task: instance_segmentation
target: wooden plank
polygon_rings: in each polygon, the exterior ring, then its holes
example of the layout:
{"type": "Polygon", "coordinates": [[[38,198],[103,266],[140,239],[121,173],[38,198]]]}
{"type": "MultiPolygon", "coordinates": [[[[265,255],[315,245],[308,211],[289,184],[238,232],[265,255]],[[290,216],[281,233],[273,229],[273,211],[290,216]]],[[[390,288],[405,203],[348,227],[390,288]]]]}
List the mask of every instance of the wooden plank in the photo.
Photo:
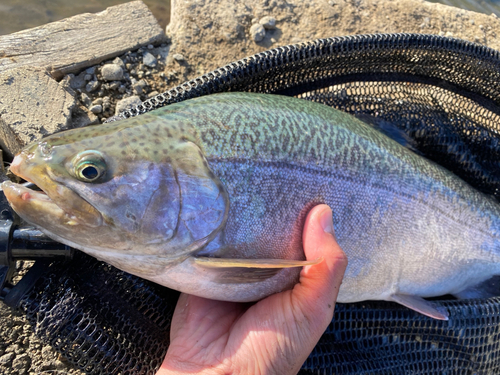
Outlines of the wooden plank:
{"type": "Polygon", "coordinates": [[[23,66],[32,66],[46,68],[55,79],[60,79],[65,74],[79,71],[86,67],[91,66],[143,45],[161,43],[167,41],[164,32],[153,15],[141,0],[110,7],[100,13],[92,14],[88,13],[79,15],[38,27],[0,37],[0,72],[23,66]]]}

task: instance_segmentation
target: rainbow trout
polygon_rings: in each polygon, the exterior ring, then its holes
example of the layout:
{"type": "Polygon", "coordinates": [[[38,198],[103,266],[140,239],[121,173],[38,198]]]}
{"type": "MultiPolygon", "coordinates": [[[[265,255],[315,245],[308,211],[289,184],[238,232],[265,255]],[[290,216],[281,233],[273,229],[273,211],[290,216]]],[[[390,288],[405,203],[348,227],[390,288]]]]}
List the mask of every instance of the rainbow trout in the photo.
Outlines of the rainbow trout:
{"type": "Polygon", "coordinates": [[[305,260],[302,245],[302,229],[307,212],[316,204],[325,203],[332,207],[337,240],[348,256],[349,263],[337,301],[387,300],[394,301],[434,318],[447,320],[447,313],[421,298],[448,294],[472,296],[481,295],[481,284],[500,273],[500,208],[498,203],[474,189],[445,169],[415,154],[358,119],[324,105],[293,98],[250,93],[225,93],[184,101],[126,120],[59,133],[28,146],[14,159],[10,169],[21,177],[36,184],[43,193],[7,181],[1,187],[15,211],[24,219],[51,237],[126,271],[174,289],[208,298],[233,301],[253,301],[294,286],[305,260]]]}

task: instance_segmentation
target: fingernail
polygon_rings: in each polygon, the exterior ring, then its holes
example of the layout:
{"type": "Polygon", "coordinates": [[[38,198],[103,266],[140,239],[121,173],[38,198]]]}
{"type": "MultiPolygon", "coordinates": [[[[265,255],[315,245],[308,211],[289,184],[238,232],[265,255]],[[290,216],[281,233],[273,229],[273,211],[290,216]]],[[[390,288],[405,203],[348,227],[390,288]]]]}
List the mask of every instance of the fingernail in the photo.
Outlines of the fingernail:
{"type": "Polygon", "coordinates": [[[321,215],[320,222],[322,227],[325,232],[330,234],[334,236],[335,238],[335,234],[333,224],[332,212],[330,208],[326,208],[322,213],[321,215]]]}

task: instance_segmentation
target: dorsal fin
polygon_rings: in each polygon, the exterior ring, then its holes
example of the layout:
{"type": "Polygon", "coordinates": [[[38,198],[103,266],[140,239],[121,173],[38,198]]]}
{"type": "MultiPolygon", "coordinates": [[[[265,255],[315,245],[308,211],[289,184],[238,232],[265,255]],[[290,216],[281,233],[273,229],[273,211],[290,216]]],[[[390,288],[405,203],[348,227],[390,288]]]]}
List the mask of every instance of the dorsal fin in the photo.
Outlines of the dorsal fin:
{"type": "Polygon", "coordinates": [[[356,114],[355,117],[376,129],[382,133],[400,144],[413,152],[423,156],[423,153],[416,148],[416,142],[401,129],[392,123],[384,119],[366,114],[356,114]]]}

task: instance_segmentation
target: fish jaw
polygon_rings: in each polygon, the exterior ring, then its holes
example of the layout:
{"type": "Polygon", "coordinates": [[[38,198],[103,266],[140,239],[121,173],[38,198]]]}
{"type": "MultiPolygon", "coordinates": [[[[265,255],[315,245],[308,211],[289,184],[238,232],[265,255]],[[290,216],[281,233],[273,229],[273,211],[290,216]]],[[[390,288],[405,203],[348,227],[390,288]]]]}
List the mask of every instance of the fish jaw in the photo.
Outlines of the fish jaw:
{"type": "Polygon", "coordinates": [[[14,211],[26,221],[37,226],[42,222],[49,220],[52,222],[57,222],[61,225],[69,226],[78,225],[78,221],[63,210],[56,204],[44,193],[32,190],[21,185],[8,181],[2,183],[1,187],[7,199],[14,211]]]}
{"type": "Polygon", "coordinates": [[[48,220],[54,224],[72,226],[78,224],[90,227],[99,227],[103,222],[103,218],[99,211],[73,191],[59,183],[55,182],[54,175],[46,166],[30,162],[28,154],[23,152],[15,157],[10,168],[13,173],[22,178],[37,185],[44,192],[39,192],[9,181],[3,183],[2,188],[7,199],[17,213],[25,220],[35,225],[46,224],[48,220]]]}

